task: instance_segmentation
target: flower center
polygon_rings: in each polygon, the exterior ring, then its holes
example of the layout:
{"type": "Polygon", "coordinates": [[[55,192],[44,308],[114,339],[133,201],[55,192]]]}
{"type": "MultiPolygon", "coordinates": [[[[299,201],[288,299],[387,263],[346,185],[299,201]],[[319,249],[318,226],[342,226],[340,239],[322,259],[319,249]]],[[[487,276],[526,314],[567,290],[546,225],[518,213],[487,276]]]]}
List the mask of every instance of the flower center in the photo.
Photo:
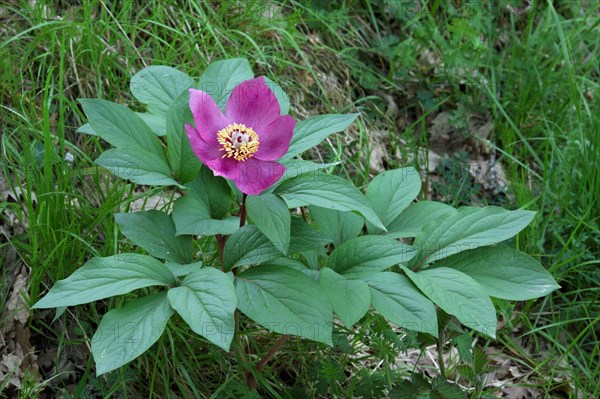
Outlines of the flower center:
{"type": "Polygon", "coordinates": [[[244,161],[252,157],[254,153],[258,150],[259,142],[257,133],[251,128],[247,127],[243,124],[233,123],[217,132],[217,140],[222,146],[221,151],[226,151],[222,158],[233,158],[238,161],[244,161]]]}

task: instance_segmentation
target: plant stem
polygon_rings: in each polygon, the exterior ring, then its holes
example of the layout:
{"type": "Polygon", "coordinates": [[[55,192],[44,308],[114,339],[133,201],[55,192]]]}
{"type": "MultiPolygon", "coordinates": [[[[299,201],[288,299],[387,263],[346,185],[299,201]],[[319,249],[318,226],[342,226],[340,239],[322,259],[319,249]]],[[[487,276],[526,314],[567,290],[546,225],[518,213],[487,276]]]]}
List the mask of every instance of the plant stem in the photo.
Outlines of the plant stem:
{"type": "Polygon", "coordinates": [[[307,217],[306,209],[304,207],[300,207],[300,210],[304,221],[307,222],[308,222],[307,217]]]}
{"type": "MultiPolygon", "coordinates": [[[[291,336],[289,335],[282,335],[276,342],[273,346],[261,359],[255,366],[256,371],[260,372],[263,370],[267,363],[276,353],[291,336]]],[[[257,382],[252,373],[248,372],[246,373],[247,381],[247,386],[252,389],[255,389],[257,386],[257,382]]]]}
{"type": "Polygon", "coordinates": [[[444,360],[443,357],[444,342],[445,338],[444,337],[444,333],[443,329],[440,328],[438,335],[437,343],[438,361],[440,373],[441,376],[445,378],[446,377],[444,360]]]}
{"type": "Polygon", "coordinates": [[[241,338],[239,332],[239,314],[237,309],[234,314],[234,330],[235,328],[234,338],[237,356],[239,362],[243,364],[244,368],[248,369],[249,363],[248,358],[247,360],[246,354],[243,348],[241,338]]]}
{"type": "Polygon", "coordinates": [[[240,208],[240,224],[239,226],[240,228],[244,226],[246,221],[246,202],[247,194],[244,193],[242,197],[242,202],[240,208]]]}
{"type": "Polygon", "coordinates": [[[224,271],[223,257],[225,242],[225,238],[224,236],[220,234],[216,234],[215,237],[217,241],[219,249],[219,254],[221,269],[221,271],[224,271]]]}

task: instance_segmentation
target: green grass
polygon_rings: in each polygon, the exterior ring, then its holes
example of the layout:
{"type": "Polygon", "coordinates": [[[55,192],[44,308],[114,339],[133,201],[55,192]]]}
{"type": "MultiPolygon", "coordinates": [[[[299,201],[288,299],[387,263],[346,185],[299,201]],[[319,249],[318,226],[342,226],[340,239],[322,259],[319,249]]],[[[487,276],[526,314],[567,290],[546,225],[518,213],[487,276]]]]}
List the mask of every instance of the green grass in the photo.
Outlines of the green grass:
{"type": "MultiPolygon", "coordinates": [[[[265,74],[281,84],[292,98],[292,114],[300,120],[313,113],[363,112],[355,127],[306,155],[315,159],[345,161],[335,171],[364,187],[379,167],[426,166],[417,147],[430,148],[432,120],[439,111],[452,112],[457,142],[464,140],[467,115],[483,115],[495,126],[488,139],[510,182],[507,207],[525,207],[539,212],[534,222],[514,244],[539,257],[563,288],[545,299],[512,305],[499,302],[497,306],[508,322],[495,343],[481,343],[499,348],[533,376],[527,382],[549,397],[600,397],[596,378],[600,372],[599,315],[600,192],[599,35],[600,19],[593,1],[564,1],[558,9],[541,1],[520,16],[506,11],[507,0],[485,9],[474,2],[442,0],[429,2],[425,8],[402,7],[410,2],[389,0],[346,0],[341,8],[323,1],[290,1],[258,2],[197,3],[151,2],[141,4],[88,1],[76,6],[34,4],[2,5],[0,17],[2,172],[18,201],[8,200],[1,204],[3,222],[13,214],[28,228],[1,241],[2,259],[11,245],[31,271],[29,293],[32,302],[56,280],[66,277],[91,256],[114,254],[124,243],[111,215],[154,192],[140,192],[92,166],[104,144],[95,138],[73,132],[84,120],[76,98],[100,97],[139,108],[129,93],[129,80],[136,71],[151,63],[174,66],[197,78],[211,61],[229,57],[248,57],[257,74],[265,74]],[[383,147],[385,162],[380,163],[373,148],[383,147]],[[76,157],[73,165],[63,159],[67,151],[76,157]]],[[[205,343],[175,319],[153,351],[107,377],[94,377],[92,360],[79,364],[73,397],[158,396],[242,397],[244,391],[236,360],[205,343]]],[[[374,396],[409,375],[410,370],[393,369],[395,355],[420,341],[413,335],[399,339],[374,318],[361,321],[366,330],[351,342],[366,342],[375,350],[361,358],[342,339],[327,361],[310,356],[324,349],[302,341],[289,341],[265,373],[264,395],[287,397],[296,392],[329,395],[342,392],[369,395],[359,389],[370,389],[374,396]],[[384,361],[376,372],[365,368],[365,360],[384,361]]],[[[51,317],[34,317],[30,325],[38,350],[57,346],[66,353],[90,336],[105,310],[119,302],[72,308],[60,321],[70,326],[68,335],[50,325],[51,317]]],[[[472,201],[452,175],[427,178],[426,187],[438,184],[452,188],[457,201],[472,201]]],[[[252,331],[244,338],[255,353],[262,353],[275,338],[252,331]]],[[[44,374],[49,386],[46,391],[61,396],[67,383],[44,374]]],[[[32,378],[25,384],[34,392],[45,387],[32,378]]]]}

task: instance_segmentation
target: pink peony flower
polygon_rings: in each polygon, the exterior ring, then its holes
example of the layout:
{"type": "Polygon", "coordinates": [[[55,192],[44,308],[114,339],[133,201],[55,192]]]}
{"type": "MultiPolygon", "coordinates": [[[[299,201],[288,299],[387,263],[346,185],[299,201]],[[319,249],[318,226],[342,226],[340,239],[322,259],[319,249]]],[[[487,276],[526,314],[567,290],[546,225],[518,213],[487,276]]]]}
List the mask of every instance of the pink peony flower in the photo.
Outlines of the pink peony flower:
{"type": "Polygon", "coordinates": [[[222,176],[233,181],[241,192],[251,195],[258,195],[279,180],[285,172],[285,167],[277,162],[288,150],[296,121],[289,115],[281,116],[279,104],[274,94],[267,86],[263,77],[245,81],[234,88],[227,102],[225,116],[209,94],[200,90],[190,89],[190,106],[196,127],[186,124],[186,131],[193,150],[197,157],[218,176],[222,176]]]}

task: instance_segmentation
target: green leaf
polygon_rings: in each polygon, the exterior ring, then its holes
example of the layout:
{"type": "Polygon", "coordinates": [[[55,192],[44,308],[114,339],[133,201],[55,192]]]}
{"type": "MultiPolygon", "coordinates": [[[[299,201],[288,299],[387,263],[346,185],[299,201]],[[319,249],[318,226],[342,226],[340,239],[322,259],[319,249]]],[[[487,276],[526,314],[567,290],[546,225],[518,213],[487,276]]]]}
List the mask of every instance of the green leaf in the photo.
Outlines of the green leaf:
{"type": "Polygon", "coordinates": [[[291,237],[289,251],[290,254],[312,251],[318,251],[324,249],[325,246],[331,243],[330,239],[326,237],[318,231],[312,228],[302,220],[294,217],[291,223],[291,237]]]}
{"type": "Polygon", "coordinates": [[[262,265],[245,271],[237,276],[235,284],[238,301],[238,308],[247,316],[271,331],[303,337],[332,346],[332,310],[331,305],[317,282],[300,272],[287,267],[282,267],[262,265]]]}
{"type": "Polygon", "coordinates": [[[135,148],[139,150],[143,150],[161,160],[165,160],[164,152],[160,141],[156,136],[138,115],[133,111],[123,105],[100,99],[79,99],[85,113],[94,132],[103,139],[112,145],[118,148],[125,147],[135,148]]]}
{"type": "Polygon", "coordinates": [[[284,115],[289,113],[290,104],[290,100],[288,95],[283,90],[279,85],[267,77],[264,77],[266,85],[271,89],[275,95],[278,101],[280,108],[280,115],[284,115]]]}
{"type": "Polygon", "coordinates": [[[181,188],[185,188],[172,178],[170,169],[165,160],[153,154],[138,148],[128,147],[121,147],[108,150],[101,154],[99,158],[95,161],[97,165],[106,169],[111,173],[120,178],[139,184],[159,186],[165,186],[174,185],[181,188]]]}
{"type": "Polygon", "coordinates": [[[419,193],[421,189],[421,179],[419,173],[411,167],[389,170],[379,174],[370,182],[366,194],[366,196],[370,201],[374,210],[380,218],[386,227],[405,209],[409,206],[419,193]]]}
{"type": "Polygon", "coordinates": [[[234,267],[255,264],[259,264],[281,257],[283,255],[255,225],[246,225],[233,233],[227,240],[223,253],[223,262],[227,271],[234,267]]]}
{"type": "Polygon", "coordinates": [[[94,131],[89,123],[86,123],[78,128],[75,132],[89,135],[97,136],[97,133],[94,131]]]}
{"type": "Polygon", "coordinates": [[[202,167],[196,179],[185,185],[190,188],[190,195],[202,201],[208,206],[209,212],[211,217],[217,219],[222,219],[231,210],[232,200],[232,192],[227,182],[224,178],[217,176],[207,167],[202,167]]]}
{"type": "Polygon", "coordinates": [[[175,99],[184,91],[192,87],[194,83],[193,79],[186,74],[176,69],[166,66],[156,66],[152,65],[145,68],[136,73],[132,78],[130,84],[130,89],[133,96],[142,103],[147,105],[148,112],[152,114],[164,116],[175,99]]]}
{"type": "Polygon", "coordinates": [[[204,202],[199,201],[191,196],[178,198],[174,205],[172,215],[176,228],[177,235],[192,235],[209,236],[218,234],[227,235],[234,234],[239,228],[239,217],[227,217],[223,219],[212,219],[204,202]]]}
{"type": "Polygon", "coordinates": [[[521,210],[510,211],[499,207],[485,207],[481,208],[463,207],[440,222],[429,224],[415,239],[414,246],[420,248],[420,253],[417,260],[429,263],[452,255],[462,251],[496,243],[509,239],[518,233],[530,223],[536,212],[521,210]]]}
{"type": "Polygon", "coordinates": [[[466,394],[457,384],[447,381],[445,377],[438,376],[433,379],[432,384],[432,390],[430,395],[430,399],[464,399],[466,394]]]}
{"type": "Polygon", "coordinates": [[[561,287],[538,261],[526,254],[513,248],[503,247],[484,247],[464,252],[434,263],[433,267],[442,267],[455,269],[473,278],[489,296],[510,300],[527,300],[544,296],[561,287]]]}
{"type": "Polygon", "coordinates": [[[143,113],[136,112],[136,113],[156,135],[161,136],[165,136],[167,133],[165,115],[159,115],[148,113],[147,112],[143,113]]]}
{"type": "Polygon", "coordinates": [[[182,264],[174,262],[166,262],[165,265],[173,274],[174,276],[179,277],[187,275],[196,271],[203,267],[203,263],[200,261],[187,264],[182,264]]]}
{"type": "Polygon", "coordinates": [[[274,193],[280,195],[287,203],[289,208],[294,208],[302,206],[311,205],[342,211],[356,211],[363,215],[366,219],[377,227],[386,230],[381,221],[371,207],[367,198],[355,187],[349,182],[339,177],[321,173],[307,173],[285,181],[275,189],[274,193]]]}
{"type": "Polygon", "coordinates": [[[184,183],[192,181],[198,174],[202,165],[192,150],[185,129],[186,123],[191,123],[193,119],[189,105],[189,93],[186,89],[169,107],[166,117],[167,135],[167,156],[174,175],[178,180],[184,183]]]}
{"type": "Polygon", "coordinates": [[[197,177],[185,185],[190,189],[187,196],[178,199],[175,203],[172,214],[178,234],[204,235],[205,236],[219,234],[229,235],[238,230],[239,226],[239,217],[224,217],[229,212],[232,203],[231,190],[224,179],[216,176],[207,168],[203,167],[197,177]]]}
{"type": "Polygon", "coordinates": [[[356,113],[354,114],[334,114],[314,116],[298,123],[295,128],[289,149],[284,158],[291,158],[302,153],[307,150],[319,144],[330,135],[344,130],[360,115],[356,113]]]}
{"type": "Polygon", "coordinates": [[[332,240],[337,247],[344,242],[359,235],[362,230],[364,223],[364,219],[360,216],[352,212],[345,212],[324,208],[309,206],[309,211],[311,216],[316,222],[320,230],[324,235],[332,240]]]}
{"type": "Polygon", "coordinates": [[[407,208],[397,217],[393,221],[386,225],[388,232],[386,236],[393,238],[399,238],[416,237],[423,229],[427,224],[432,223],[440,224],[442,220],[458,211],[451,206],[439,202],[429,201],[420,201],[415,204],[411,205],[407,208]]]}
{"type": "Polygon", "coordinates": [[[421,373],[412,373],[410,380],[401,379],[395,387],[389,392],[390,399],[433,399],[430,397],[431,387],[427,379],[421,373]]]}
{"type": "MultiPolygon", "coordinates": [[[[234,267],[263,263],[283,256],[283,253],[277,249],[269,239],[254,225],[246,225],[231,235],[227,241],[224,249],[223,258],[224,264],[228,270],[234,267]]],[[[291,227],[291,236],[289,250],[290,254],[317,249],[327,245],[331,241],[312,228],[302,221],[296,218],[292,218],[291,227]]]]}
{"type": "Polygon", "coordinates": [[[467,332],[453,338],[452,339],[452,343],[456,348],[458,352],[461,361],[469,363],[472,362],[473,356],[472,351],[473,337],[467,332]]]}
{"type": "Polygon", "coordinates": [[[315,172],[335,166],[339,165],[342,162],[324,163],[318,163],[311,161],[299,159],[287,159],[278,161],[285,166],[286,170],[284,174],[278,182],[267,191],[274,191],[277,186],[282,182],[293,178],[306,173],[311,172],[315,172]]]}
{"type": "Polygon", "coordinates": [[[109,311],[102,319],[92,339],[92,351],[96,366],[96,375],[100,375],[118,368],[141,355],[153,345],[161,336],[168,320],[175,313],[168,303],[166,291],[130,301],[124,307],[109,311]]]}
{"type": "Polygon", "coordinates": [[[369,288],[365,282],[360,280],[350,280],[343,276],[328,268],[322,268],[320,271],[320,284],[332,305],[333,309],[345,326],[349,328],[361,319],[365,315],[369,308],[371,303],[371,294],[369,288]]]}
{"type": "Polygon", "coordinates": [[[201,77],[199,83],[199,88],[211,96],[221,109],[224,109],[228,98],[234,88],[239,84],[244,81],[254,78],[254,74],[247,60],[242,58],[236,58],[225,60],[217,61],[209,65],[201,77]]]}
{"type": "Polygon", "coordinates": [[[192,236],[176,236],[175,226],[170,216],[163,212],[153,210],[140,212],[115,214],[115,220],[119,225],[123,234],[134,243],[148,252],[152,256],[174,262],[188,263],[192,261],[193,256],[192,241],[192,236]]]}
{"type": "Polygon", "coordinates": [[[421,291],[445,312],[454,316],[464,325],[494,338],[496,329],[496,312],[491,300],[478,283],[466,274],[450,268],[441,267],[425,270],[415,273],[407,268],[403,268],[409,277],[421,291]]]}
{"type": "Polygon", "coordinates": [[[291,219],[290,212],[285,202],[279,197],[273,194],[266,193],[258,196],[248,196],[246,203],[246,207],[248,215],[256,226],[274,245],[278,250],[285,254],[288,252],[290,240],[291,219]]]}
{"type": "Polygon", "coordinates": [[[301,272],[306,275],[310,278],[318,282],[320,278],[320,271],[314,269],[308,268],[305,264],[298,260],[282,257],[272,260],[265,264],[266,265],[289,267],[293,269],[301,272]]]}
{"type": "Polygon", "coordinates": [[[137,254],[119,254],[114,256],[93,258],[67,278],[57,282],[44,297],[35,304],[32,308],[52,308],[64,306],[73,306],[127,293],[137,289],[155,285],[164,286],[175,284],[175,277],[161,262],[149,256],[137,254]]]}
{"type": "Polygon", "coordinates": [[[406,277],[394,272],[382,272],[363,276],[362,278],[368,285],[371,291],[371,300],[373,307],[387,319],[392,322],[402,327],[415,331],[427,333],[437,337],[438,333],[437,317],[435,308],[432,302],[414,287],[414,286],[406,277]]]}
{"type": "Polygon", "coordinates": [[[352,239],[344,243],[335,249],[331,254],[329,260],[329,267],[339,273],[348,277],[356,277],[371,274],[385,270],[395,265],[406,263],[416,255],[417,251],[412,247],[390,238],[379,236],[361,236],[352,239]]]}
{"type": "Polygon", "coordinates": [[[212,267],[205,267],[186,276],[179,287],[171,288],[168,292],[168,298],[171,305],[190,326],[192,330],[226,351],[228,351],[235,332],[234,319],[234,314],[236,307],[236,298],[235,289],[231,280],[226,274],[212,267]]]}

